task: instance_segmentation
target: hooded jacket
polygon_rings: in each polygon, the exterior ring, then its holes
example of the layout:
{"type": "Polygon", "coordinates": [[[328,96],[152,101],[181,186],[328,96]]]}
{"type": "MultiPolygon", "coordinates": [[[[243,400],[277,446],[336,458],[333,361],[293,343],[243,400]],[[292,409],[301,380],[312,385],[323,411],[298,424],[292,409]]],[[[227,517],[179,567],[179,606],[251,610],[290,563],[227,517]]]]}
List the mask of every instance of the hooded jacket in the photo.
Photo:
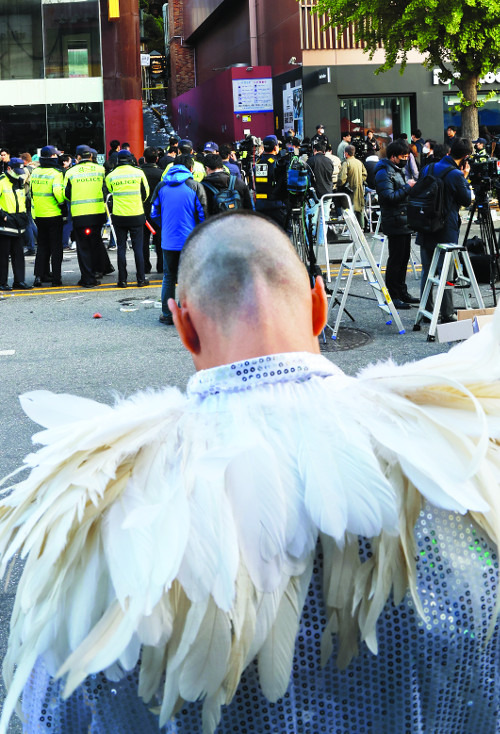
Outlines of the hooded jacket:
{"type": "Polygon", "coordinates": [[[380,160],[375,170],[375,184],[381,209],[382,229],[385,235],[398,235],[407,234],[411,231],[407,228],[407,202],[411,186],[405,182],[404,171],[393,164],[388,158],[380,160]]]}
{"type": "Polygon", "coordinates": [[[164,178],[157,186],[152,196],[151,219],[161,226],[161,249],[181,251],[186,239],[197,224],[205,220],[207,209],[207,202],[205,190],[199,182],[194,181],[192,173],[182,165],[173,165],[167,171],[164,178]]]}

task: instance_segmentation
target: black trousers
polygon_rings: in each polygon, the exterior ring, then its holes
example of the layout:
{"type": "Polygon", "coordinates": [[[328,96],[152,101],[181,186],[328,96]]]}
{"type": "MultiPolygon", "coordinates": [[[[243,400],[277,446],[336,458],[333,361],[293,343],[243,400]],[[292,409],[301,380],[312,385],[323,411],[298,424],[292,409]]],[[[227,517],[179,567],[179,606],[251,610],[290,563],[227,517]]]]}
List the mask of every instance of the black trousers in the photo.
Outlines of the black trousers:
{"type": "Polygon", "coordinates": [[[10,236],[0,234],[0,285],[7,285],[8,280],[9,258],[11,259],[14,278],[14,282],[23,282],[25,278],[24,240],[24,235],[10,236]]]}
{"type": "Polygon", "coordinates": [[[62,217],[37,218],[36,222],[38,230],[37,249],[34,272],[35,276],[43,279],[49,272],[52,268],[53,281],[61,281],[61,267],[63,256],[63,246],[62,241],[63,219],[62,217]]]}
{"type": "Polygon", "coordinates": [[[400,299],[407,293],[406,278],[407,269],[411,250],[411,234],[403,234],[399,235],[388,235],[388,257],[385,278],[387,288],[392,299],[400,299]]]}
{"type": "Polygon", "coordinates": [[[99,249],[99,243],[102,244],[101,233],[101,225],[95,225],[86,227],[73,227],[73,232],[77,247],[77,254],[81,275],[81,282],[88,285],[96,283],[94,263],[99,249]]]}
{"type": "Polygon", "coordinates": [[[127,282],[126,250],[127,234],[129,231],[135,260],[137,282],[145,279],[143,248],[143,224],[138,226],[132,227],[114,225],[116,235],[117,245],[118,279],[123,282],[127,282]]]}

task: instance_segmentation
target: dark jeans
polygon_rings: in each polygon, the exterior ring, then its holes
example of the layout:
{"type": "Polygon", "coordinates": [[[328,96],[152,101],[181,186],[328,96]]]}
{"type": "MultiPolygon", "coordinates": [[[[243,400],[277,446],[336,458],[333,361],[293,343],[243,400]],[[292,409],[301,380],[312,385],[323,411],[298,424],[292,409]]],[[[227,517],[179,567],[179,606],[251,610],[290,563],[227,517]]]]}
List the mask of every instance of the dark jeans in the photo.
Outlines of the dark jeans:
{"type": "Polygon", "coordinates": [[[14,282],[23,282],[25,278],[24,241],[24,235],[14,236],[8,236],[0,234],[0,285],[7,285],[8,279],[9,257],[11,259],[14,278],[14,282]]]}
{"type": "MultiPolygon", "coordinates": [[[[435,248],[433,247],[425,247],[421,245],[420,249],[422,270],[421,277],[421,295],[422,295],[428,276],[431,263],[435,248]]],[[[441,315],[446,316],[451,316],[454,312],[453,296],[451,290],[444,290],[440,311],[441,315]]],[[[430,294],[425,307],[428,311],[432,312],[434,307],[433,294],[433,288],[431,288],[430,294]]],[[[444,253],[442,250],[438,260],[436,275],[441,274],[444,257],[444,253]]]]}
{"type": "Polygon", "coordinates": [[[135,260],[137,281],[145,280],[143,249],[143,224],[134,227],[118,226],[114,225],[117,243],[118,279],[123,282],[127,282],[126,250],[127,234],[129,231],[135,260]]]}
{"type": "Polygon", "coordinates": [[[181,251],[173,250],[163,250],[163,278],[161,295],[162,305],[162,312],[164,316],[168,316],[171,313],[168,307],[168,298],[175,298],[175,290],[177,279],[178,269],[181,251]]]}
{"type": "Polygon", "coordinates": [[[406,278],[407,268],[411,250],[411,234],[403,234],[399,235],[388,235],[388,257],[385,278],[387,288],[392,299],[400,299],[407,293],[406,278]]]}
{"type": "Polygon", "coordinates": [[[63,228],[63,216],[46,218],[41,217],[37,218],[36,223],[38,230],[38,243],[34,271],[35,277],[39,277],[44,278],[52,268],[53,281],[61,281],[61,265],[63,257],[62,232],[63,228]]]}
{"type": "Polygon", "coordinates": [[[152,236],[156,254],[156,269],[158,273],[163,272],[163,251],[161,247],[161,243],[160,226],[148,220],[153,228],[156,232],[156,234],[152,235],[149,229],[146,225],[144,225],[143,234],[143,249],[145,272],[150,273],[152,269],[152,265],[150,257],[150,240],[152,236]]]}

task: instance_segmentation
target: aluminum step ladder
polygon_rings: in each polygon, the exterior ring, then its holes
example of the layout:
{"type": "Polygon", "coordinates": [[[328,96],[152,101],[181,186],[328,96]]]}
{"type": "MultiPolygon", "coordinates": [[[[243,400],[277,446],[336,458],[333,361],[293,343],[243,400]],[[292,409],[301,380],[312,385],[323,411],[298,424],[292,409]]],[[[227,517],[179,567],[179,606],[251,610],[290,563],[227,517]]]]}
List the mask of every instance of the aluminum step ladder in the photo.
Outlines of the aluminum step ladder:
{"type": "MultiPolygon", "coordinates": [[[[379,218],[376,226],[375,231],[372,235],[372,242],[375,243],[375,241],[381,242],[381,249],[378,258],[377,266],[381,269],[386,263],[388,252],[388,240],[387,236],[379,233],[381,218],[379,218]]],[[[419,280],[420,276],[416,269],[421,263],[419,256],[416,251],[416,244],[413,240],[413,234],[410,249],[410,262],[415,280],[419,280]]]]}
{"type": "Polygon", "coordinates": [[[418,332],[421,328],[420,323],[424,316],[430,319],[430,323],[427,341],[435,341],[436,328],[442,302],[444,291],[449,289],[462,290],[466,309],[471,309],[470,296],[468,289],[472,289],[477,302],[478,308],[484,308],[484,304],[471,263],[469,254],[465,245],[441,243],[437,245],[434,251],[426,283],[422,295],[413,330],[418,332]],[[437,285],[437,292],[432,313],[425,309],[434,284],[437,285]],[[444,256],[441,273],[437,274],[438,261],[442,252],[444,256]],[[454,275],[449,277],[450,269],[453,265],[454,275]],[[451,283],[453,278],[457,283],[451,283]]]}
{"type": "MultiPolygon", "coordinates": [[[[389,326],[394,321],[400,334],[406,333],[400,318],[391,298],[367,240],[357,220],[349,199],[349,208],[344,210],[344,220],[350,233],[352,242],[345,251],[335,283],[328,309],[327,326],[332,332],[332,339],[336,339],[355,271],[360,270],[367,275],[368,281],[374,292],[379,308],[390,318],[386,322],[389,326]],[[335,304],[339,306],[334,326],[330,326],[328,322],[335,304]],[[342,291],[341,287],[343,278],[347,278],[342,291]],[[342,293],[341,301],[336,297],[342,293]]],[[[344,194],[333,195],[333,197],[345,197],[344,194]]]]}

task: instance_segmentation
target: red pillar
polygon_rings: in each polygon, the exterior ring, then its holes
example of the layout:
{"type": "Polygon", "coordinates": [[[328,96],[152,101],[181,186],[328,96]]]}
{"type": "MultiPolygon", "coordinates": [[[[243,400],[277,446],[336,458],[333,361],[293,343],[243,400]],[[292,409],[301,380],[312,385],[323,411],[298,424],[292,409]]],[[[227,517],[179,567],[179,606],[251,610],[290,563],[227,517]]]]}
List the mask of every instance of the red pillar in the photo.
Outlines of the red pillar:
{"type": "Polygon", "coordinates": [[[140,29],[138,0],[119,0],[119,17],[113,21],[108,20],[109,0],[100,0],[101,16],[102,55],[106,144],[108,150],[110,140],[117,139],[121,143],[126,141],[130,143],[132,152],[138,158],[143,154],[144,142],[142,107],[142,91],[140,57],[140,29]]]}

